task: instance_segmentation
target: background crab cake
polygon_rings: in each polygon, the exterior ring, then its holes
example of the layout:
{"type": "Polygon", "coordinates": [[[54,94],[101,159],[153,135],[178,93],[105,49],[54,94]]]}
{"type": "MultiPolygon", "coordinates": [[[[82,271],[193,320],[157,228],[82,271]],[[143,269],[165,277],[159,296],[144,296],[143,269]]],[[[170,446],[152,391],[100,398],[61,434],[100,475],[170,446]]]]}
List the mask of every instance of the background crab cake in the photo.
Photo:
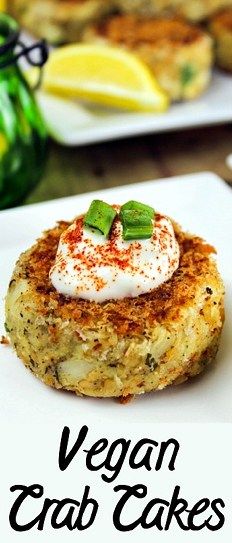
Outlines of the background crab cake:
{"type": "Polygon", "coordinates": [[[85,27],[89,24],[100,19],[112,10],[112,4],[111,0],[14,0],[10,4],[11,13],[18,19],[21,25],[34,34],[46,38],[53,43],[77,41],[85,27]]]}
{"type": "Polygon", "coordinates": [[[15,16],[21,25],[34,34],[46,38],[52,43],[75,42],[79,40],[84,29],[91,23],[101,20],[106,16],[117,11],[124,13],[144,15],[151,17],[155,15],[173,15],[181,16],[191,21],[200,21],[208,18],[221,9],[228,7],[232,7],[232,0],[123,0],[13,0],[9,2],[9,9],[12,15],[15,16]]]}
{"type": "Polygon", "coordinates": [[[209,25],[209,29],[211,33],[215,40],[216,48],[216,58],[218,66],[231,72],[232,72],[232,9],[221,12],[213,17],[209,25]]]}
{"type": "Polygon", "coordinates": [[[175,5],[179,0],[115,0],[115,4],[119,9],[123,13],[132,13],[144,15],[148,16],[157,15],[161,15],[175,11],[176,6],[175,5]]]}
{"type": "Polygon", "coordinates": [[[218,11],[227,7],[232,7],[232,0],[179,0],[174,1],[177,5],[177,12],[184,17],[192,21],[198,21],[205,20],[211,16],[218,11]]]}
{"type": "Polygon", "coordinates": [[[180,15],[191,21],[200,21],[206,19],[219,10],[232,5],[232,0],[116,0],[118,6],[122,12],[152,15],[162,15],[168,13],[180,15]]]}
{"type": "Polygon", "coordinates": [[[184,99],[193,99],[202,93],[208,85],[211,77],[211,69],[213,61],[213,53],[212,40],[209,35],[200,29],[180,19],[174,18],[143,18],[131,15],[109,17],[105,22],[90,28],[84,33],[84,41],[91,42],[109,43],[124,47],[137,54],[152,70],[160,85],[168,94],[173,101],[184,99]]]}
{"type": "Polygon", "coordinates": [[[139,297],[108,301],[101,304],[79,299],[65,298],[56,291],[49,280],[49,271],[54,262],[60,236],[69,224],[61,221],[54,229],[49,231],[29,250],[22,255],[17,263],[9,288],[6,300],[6,324],[12,343],[18,355],[36,376],[50,386],[71,390],[81,394],[98,397],[125,396],[163,388],[172,383],[179,383],[199,373],[215,358],[223,323],[223,285],[211,254],[214,250],[199,238],[184,234],[175,226],[175,232],[181,250],[180,266],[171,279],[150,293],[139,297]]]}

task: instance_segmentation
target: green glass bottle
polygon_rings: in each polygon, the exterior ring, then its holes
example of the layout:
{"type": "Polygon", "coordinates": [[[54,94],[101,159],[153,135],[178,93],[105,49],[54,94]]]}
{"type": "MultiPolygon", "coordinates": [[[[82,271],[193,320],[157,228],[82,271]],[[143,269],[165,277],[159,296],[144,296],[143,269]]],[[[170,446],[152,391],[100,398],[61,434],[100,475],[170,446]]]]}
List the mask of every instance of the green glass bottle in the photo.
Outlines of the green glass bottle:
{"type": "Polygon", "coordinates": [[[17,62],[16,47],[19,42],[19,29],[17,24],[12,18],[5,14],[0,14],[0,210],[19,204],[26,195],[35,185],[42,175],[46,154],[46,142],[47,136],[45,127],[39,112],[32,92],[27,83],[17,62]]]}

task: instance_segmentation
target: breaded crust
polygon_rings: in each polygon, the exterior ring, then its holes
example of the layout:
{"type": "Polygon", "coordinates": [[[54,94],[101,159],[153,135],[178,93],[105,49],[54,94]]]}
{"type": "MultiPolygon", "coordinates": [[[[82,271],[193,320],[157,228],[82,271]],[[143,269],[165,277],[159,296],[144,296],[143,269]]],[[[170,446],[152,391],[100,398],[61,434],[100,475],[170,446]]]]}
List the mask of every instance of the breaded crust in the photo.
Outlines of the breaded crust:
{"type": "Polygon", "coordinates": [[[84,29],[90,24],[101,19],[112,11],[113,7],[111,0],[13,0],[10,4],[9,8],[12,14],[20,23],[23,27],[39,37],[42,37],[53,43],[72,42],[79,40],[84,29]]]}
{"type": "Polygon", "coordinates": [[[133,13],[150,16],[155,15],[161,15],[172,14],[179,15],[190,21],[197,22],[204,20],[216,13],[219,10],[232,6],[232,0],[116,0],[116,4],[123,13],[133,13]]]}
{"type": "Polygon", "coordinates": [[[209,24],[209,29],[215,41],[216,47],[216,58],[218,66],[228,71],[232,72],[232,9],[228,9],[218,14],[212,18],[209,24]]]}
{"type": "Polygon", "coordinates": [[[126,48],[136,54],[149,66],[163,89],[168,93],[172,100],[191,99],[201,94],[205,89],[210,81],[213,58],[212,40],[207,33],[181,19],[175,18],[143,18],[131,15],[109,17],[106,21],[87,29],[83,37],[84,41],[91,42],[108,43],[126,48]]]}
{"type": "Polygon", "coordinates": [[[79,394],[102,397],[116,396],[120,397],[163,388],[175,382],[181,382],[199,373],[215,358],[224,318],[223,303],[224,288],[213,258],[214,249],[199,238],[184,234],[176,225],[175,230],[181,252],[180,266],[171,279],[150,293],[134,298],[110,301],[100,304],[79,299],[65,298],[54,289],[49,279],[49,271],[54,262],[60,236],[69,223],[59,222],[55,228],[49,231],[29,250],[22,255],[16,265],[6,299],[6,323],[12,344],[25,365],[38,377],[47,384],[56,388],[72,390],[79,394]]]}

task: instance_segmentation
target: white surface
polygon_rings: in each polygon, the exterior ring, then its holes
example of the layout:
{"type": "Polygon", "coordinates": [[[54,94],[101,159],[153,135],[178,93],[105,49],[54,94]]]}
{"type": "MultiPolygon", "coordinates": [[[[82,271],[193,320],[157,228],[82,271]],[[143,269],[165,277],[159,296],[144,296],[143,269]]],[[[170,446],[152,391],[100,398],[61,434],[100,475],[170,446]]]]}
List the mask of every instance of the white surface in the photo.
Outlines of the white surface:
{"type": "Polygon", "coordinates": [[[51,134],[54,139],[67,145],[83,145],[130,136],[168,131],[227,122],[232,121],[232,76],[215,71],[212,82],[208,89],[199,99],[173,105],[165,114],[144,114],[123,112],[96,107],[89,107],[39,92],[38,100],[51,134]]]}
{"type": "Polygon", "coordinates": [[[9,347],[0,346],[0,420],[14,420],[16,424],[21,417],[39,424],[48,419],[59,421],[72,420],[74,424],[90,419],[93,425],[99,421],[114,424],[123,416],[122,426],[134,421],[139,423],[178,422],[232,422],[232,367],[231,300],[232,296],[231,275],[231,246],[232,224],[231,217],[232,195],[231,189],[212,173],[200,174],[128,186],[21,208],[0,212],[0,268],[1,280],[0,285],[1,307],[0,334],[4,332],[3,300],[15,261],[21,252],[29,247],[42,230],[53,226],[56,220],[72,218],[86,209],[93,197],[103,198],[110,203],[121,203],[131,198],[139,199],[172,216],[186,229],[204,237],[218,249],[218,262],[226,287],[226,322],[217,363],[201,376],[182,386],[170,388],[164,391],[141,396],[127,406],[122,406],[113,400],[99,400],[79,398],[72,394],[55,391],[45,386],[26,370],[9,347]]]}
{"type": "MultiPolygon", "coordinates": [[[[1,427],[2,446],[0,450],[0,462],[1,484],[0,491],[1,503],[0,514],[2,543],[107,543],[206,543],[230,543],[232,528],[231,505],[231,458],[232,452],[231,425],[224,424],[170,425],[159,424],[141,425],[132,424],[122,425],[119,416],[116,424],[101,422],[97,425],[90,422],[88,436],[65,473],[59,471],[58,458],[60,438],[63,428],[59,420],[60,412],[55,424],[35,424],[25,421],[19,425],[15,422],[1,427]],[[187,500],[189,512],[199,499],[208,497],[211,501],[215,498],[222,498],[226,505],[224,512],[226,522],[222,530],[214,532],[205,529],[193,532],[181,530],[173,517],[169,531],[159,531],[156,527],[146,530],[139,527],[129,532],[116,531],[113,525],[113,511],[123,492],[114,492],[114,486],[124,484],[131,486],[137,484],[147,485],[148,495],[142,499],[132,498],[126,506],[121,520],[127,524],[139,518],[146,506],[152,498],[166,499],[170,502],[175,485],[181,485],[180,497],[187,500]],[[75,531],[69,532],[66,528],[55,530],[51,528],[51,515],[53,508],[47,513],[43,532],[38,531],[35,527],[30,531],[19,534],[11,530],[8,519],[10,510],[19,492],[10,493],[9,488],[16,484],[39,484],[44,486],[44,496],[40,499],[27,499],[18,516],[18,521],[26,523],[35,518],[41,510],[45,498],[65,498],[81,500],[85,485],[90,485],[90,496],[99,501],[99,509],[95,522],[89,530],[82,532],[75,531]],[[168,464],[171,457],[169,450],[160,471],[155,471],[159,449],[153,449],[151,456],[151,472],[143,468],[132,470],[129,465],[130,453],[141,438],[150,438],[160,444],[170,438],[178,439],[180,447],[174,471],[169,471],[168,464]],[[107,438],[109,442],[107,449],[91,461],[97,466],[104,462],[112,442],[117,438],[131,439],[131,445],[119,475],[112,483],[103,482],[102,476],[112,477],[112,472],[104,466],[97,471],[91,472],[86,468],[86,455],[84,451],[89,449],[101,437],[107,438]]],[[[81,426],[87,422],[85,418],[81,423],[77,415],[76,424],[71,428],[70,447],[74,444],[81,426]]],[[[206,511],[195,518],[195,525],[200,525],[211,516],[212,510],[210,506],[206,511]]],[[[118,461],[123,449],[118,445],[114,453],[113,466],[118,461]]],[[[162,525],[165,525],[169,508],[165,507],[162,516],[162,525]]],[[[158,510],[156,505],[149,514],[150,521],[154,518],[158,510]]],[[[138,458],[143,458],[148,446],[143,446],[138,458]]],[[[181,519],[186,523],[188,514],[184,513],[181,519]]],[[[215,514],[210,524],[216,524],[215,514]]]]}

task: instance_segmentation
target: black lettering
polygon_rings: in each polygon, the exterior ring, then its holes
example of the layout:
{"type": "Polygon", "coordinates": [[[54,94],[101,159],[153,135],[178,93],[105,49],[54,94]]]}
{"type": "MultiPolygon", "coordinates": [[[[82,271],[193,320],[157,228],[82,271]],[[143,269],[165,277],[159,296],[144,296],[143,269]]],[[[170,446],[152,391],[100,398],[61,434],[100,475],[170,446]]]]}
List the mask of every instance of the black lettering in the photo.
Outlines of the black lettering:
{"type": "Polygon", "coordinates": [[[15,501],[11,509],[9,517],[10,525],[13,530],[19,532],[25,532],[30,530],[37,525],[37,530],[41,531],[43,530],[48,511],[53,505],[56,505],[51,515],[51,525],[53,529],[58,529],[66,527],[71,531],[75,529],[82,531],[87,529],[94,523],[98,510],[99,505],[97,501],[89,497],[90,489],[89,485],[85,487],[81,503],[79,501],[68,499],[59,500],[45,498],[42,510],[39,515],[30,522],[23,525],[19,524],[17,517],[20,511],[22,505],[28,496],[35,498],[41,498],[44,493],[43,487],[39,485],[32,485],[28,487],[21,485],[17,485],[10,488],[12,492],[19,490],[21,491],[20,495],[15,501]],[[68,504],[69,508],[64,518],[60,522],[58,516],[64,513],[64,509],[68,504]],[[75,519],[73,518],[76,511],[77,515],[75,519]]]}
{"type": "Polygon", "coordinates": [[[152,468],[151,463],[151,455],[153,451],[153,447],[157,447],[159,445],[156,441],[149,439],[144,438],[139,441],[135,446],[130,456],[129,463],[130,467],[133,469],[138,469],[144,466],[150,472],[152,468]],[[148,446],[145,454],[141,460],[137,462],[136,461],[136,457],[140,451],[143,446],[148,444],[153,446],[148,446]]]}
{"type": "Polygon", "coordinates": [[[83,451],[87,453],[86,460],[86,465],[88,470],[93,471],[97,471],[103,467],[104,467],[105,463],[105,458],[100,464],[96,465],[92,465],[92,457],[96,456],[102,452],[107,448],[108,444],[108,440],[104,438],[102,438],[93,445],[92,446],[87,452],[87,450],[83,451]]]}
{"type": "Polygon", "coordinates": [[[127,442],[124,438],[116,440],[112,443],[109,449],[105,462],[104,468],[114,473],[111,477],[104,474],[102,475],[102,479],[106,482],[112,482],[116,479],[119,474],[121,470],[129,448],[131,443],[130,439],[127,442]],[[119,456],[116,462],[113,463],[112,460],[117,448],[119,448],[119,456]]]}
{"type": "Polygon", "coordinates": [[[64,499],[59,502],[57,502],[57,505],[51,516],[51,526],[55,529],[60,529],[64,527],[67,527],[70,532],[74,529],[73,520],[73,515],[75,512],[76,507],[80,507],[80,502],[79,502],[75,500],[71,500],[67,498],[68,499],[64,499]],[[67,513],[65,517],[62,521],[59,522],[58,517],[59,515],[65,507],[66,505],[70,506],[67,513]]]}
{"type": "Polygon", "coordinates": [[[203,524],[196,526],[193,521],[194,521],[194,517],[200,514],[205,511],[207,510],[210,505],[210,500],[208,499],[201,499],[200,501],[195,504],[189,513],[188,518],[188,526],[190,530],[195,531],[199,531],[205,527],[205,522],[203,522],[203,524]]]}
{"type": "Polygon", "coordinates": [[[180,487],[176,486],[173,493],[172,500],[171,498],[170,506],[165,527],[165,531],[169,529],[172,521],[172,518],[175,517],[177,522],[181,529],[185,531],[189,530],[188,526],[185,525],[180,517],[180,516],[183,512],[187,511],[188,503],[185,499],[180,499],[179,497],[180,487]]]}
{"type": "Polygon", "coordinates": [[[221,529],[224,525],[225,521],[225,517],[219,509],[218,507],[219,505],[222,509],[225,508],[225,504],[223,500],[221,499],[216,499],[212,501],[211,505],[212,511],[217,514],[216,515],[218,518],[218,523],[215,525],[210,524],[211,519],[212,521],[213,515],[210,516],[207,520],[205,524],[207,528],[211,531],[216,531],[221,529]]]}
{"type": "Polygon", "coordinates": [[[57,505],[61,502],[57,501],[59,500],[46,498],[44,502],[43,508],[40,514],[37,518],[38,524],[37,528],[39,531],[43,531],[47,513],[51,506],[54,505],[59,506],[57,505]]]}
{"type": "Polygon", "coordinates": [[[156,465],[156,471],[158,471],[161,469],[165,454],[167,450],[170,445],[173,445],[174,448],[171,459],[168,466],[169,471],[174,471],[175,469],[175,463],[180,447],[179,442],[175,439],[170,439],[166,442],[162,442],[161,445],[158,459],[156,465]]]}
{"type": "Polygon", "coordinates": [[[74,526],[76,528],[81,531],[88,529],[94,522],[98,511],[99,506],[97,501],[95,499],[89,498],[90,487],[86,485],[84,492],[80,507],[78,518],[74,526]],[[83,518],[86,511],[88,507],[90,507],[91,505],[91,512],[89,516],[89,520],[84,524],[83,518]]]}
{"type": "Polygon", "coordinates": [[[17,516],[21,507],[23,503],[29,496],[33,498],[37,499],[42,497],[44,492],[44,488],[40,485],[33,484],[28,487],[24,485],[16,485],[11,487],[9,491],[14,492],[20,490],[21,492],[17,499],[15,501],[11,509],[9,516],[9,520],[11,528],[15,531],[20,532],[28,531],[29,530],[36,525],[38,521],[40,516],[38,516],[30,522],[24,525],[20,525],[17,520],[17,516]]]}
{"type": "Polygon", "coordinates": [[[132,496],[141,499],[147,496],[147,486],[138,484],[132,487],[125,485],[119,485],[113,488],[115,492],[123,490],[125,492],[122,497],[117,504],[114,511],[113,516],[113,522],[115,527],[118,531],[125,532],[131,531],[138,527],[141,521],[141,517],[137,520],[130,524],[124,525],[121,520],[121,516],[123,511],[126,504],[132,496]]]}
{"type": "Polygon", "coordinates": [[[61,500],[54,511],[51,518],[51,526],[55,529],[59,529],[65,527],[70,531],[77,529],[81,531],[88,529],[94,522],[97,514],[98,509],[98,505],[97,501],[89,497],[90,487],[86,485],[84,492],[81,503],[81,505],[79,501],[67,499],[61,500]],[[58,517],[66,505],[70,505],[69,509],[64,519],[61,521],[58,520],[58,517]],[[91,510],[87,519],[85,524],[83,518],[86,513],[86,511],[89,506],[91,506],[91,510]],[[74,520],[73,518],[76,508],[79,508],[78,517],[74,520]]]}
{"type": "Polygon", "coordinates": [[[158,530],[161,531],[163,530],[162,521],[163,514],[164,512],[164,507],[162,506],[169,506],[169,502],[165,500],[159,499],[152,499],[147,505],[144,510],[142,515],[141,526],[142,528],[147,529],[154,527],[157,527],[158,530]],[[160,505],[158,511],[152,521],[148,522],[147,518],[153,507],[157,506],[155,505],[160,505]]]}
{"type": "Polygon", "coordinates": [[[85,439],[88,432],[88,428],[87,426],[83,426],[80,431],[77,439],[75,443],[71,449],[69,453],[67,453],[68,441],[69,443],[70,430],[68,427],[64,427],[61,438],[59,453],[59,458],[58,462],[59,464],[59,468],[61,471],[65,471],[72,461],[75,456],[79,450],[85,439]]]}

